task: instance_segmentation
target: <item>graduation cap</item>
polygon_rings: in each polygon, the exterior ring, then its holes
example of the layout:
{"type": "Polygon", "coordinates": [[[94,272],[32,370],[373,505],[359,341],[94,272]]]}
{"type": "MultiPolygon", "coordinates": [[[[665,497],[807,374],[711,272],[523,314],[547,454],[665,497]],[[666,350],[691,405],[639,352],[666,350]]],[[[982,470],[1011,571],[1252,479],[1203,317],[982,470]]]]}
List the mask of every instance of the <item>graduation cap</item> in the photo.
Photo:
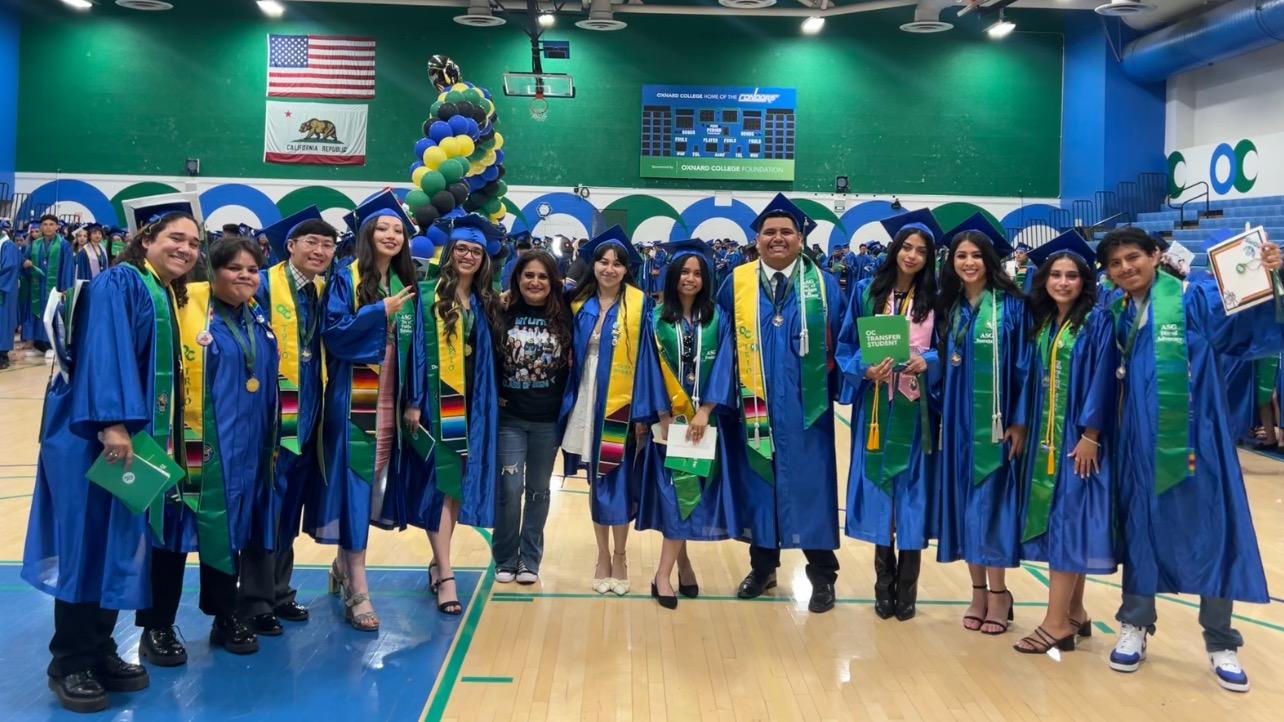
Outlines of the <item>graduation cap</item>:
{"type": "Polygon", "coordinates": [[[923,208],[884,219],[880,221],[890,237],[895,239],[898,234],[906,229],[916,229],[926,233],[933,245],[944,242],[944,234],[929,208],[923,208]]]}
{"type": "Polygon", "coordinates": [[[709,273],[715,266],[716,262],[712,249],[703,241],[699,239],[688,239],[661,244],[660,248],[670,253],[670,263],[678,263],[688,256],[694,256],[702,259],[705,265],[705,274],[709,273]]]}
{"type": "Polygon", "coordinates": [[[639,266],[642,262],[642,258],[630,241],[626,233],[618,224],[604,231],[582,245],[579,251],[581,257],[590,259],[594,257],[598,248],[604,245],[610,244],[619,246],[623,252],[626,266],[631,267],[639,266]]]}
{"type": "Polygon", "coordinates": [[[1000,258],[1006,258],[1013,253],[1013,249],[1000,229],[996,228],[982,212],[978,211],[953,228],[946,234],[951,241],[961,233],[967,231],[971,231],[979,233],[989,240],[993,248],[1000,258]]]}
{"type": "Polygon", "coordinates": [[[1070,230],[1028,252],[1028,260],[1037,267],[1041,266],[1054,256],[1068,253],[1075,256],[1091,268],[1096,259],[1095,253],[1082,236],[1076,230],[1070,230]]]}
{"type": "Polygon", "coordinates": [[[106,236],[106,231],[105,227],[101,224],[96,222],[90,222],[84,226],[87,232],[91,233],[96,230],[102,232],[106,236]]]}
{"type": "Polygon", "coordinates": [[[169,215],[177,213],[187,213],[193,217],[198,228],[204,228],[204,222],[197,193],[170,193],[130,199],[121,202],[126,218],[128,232],[130,237],[136,236],[140,229],[169,215]]]}
{"type": "Polygon", "coordinates": [[[414,236],[416,232],[413,222],[403,209],[400,202],[391,190],[386,190],[366,200],[343,218],[354,234],[359,234],[361,229],[368,222],[379,217],[392,217],[401,220],[407,237],[414,236]]]}
{"type": "Polygon", "coordinates": [[[782,194],[778,193],[758,215],[751,224],[751,228],[755,233],[760,231],[761,226],[767,219],[777,217],[786,217],[791,219],[804,238],[816,227],[816,223],[811,219],[796,205],[782,194]]]}
{"type": "Polygon", "coordinates": [[[316,220],[322,220],[322,215],[316,206],[312,205],[286,217],[264,228],[260,233],[267,238],[274,256],[279,259],[286,259],[289,254],[287,246],[288,240],[295,236],[296,229],[305,222],[316,220]]]}
{"type": "Polygon", "coordinates": [[[528,231],[521,231],[516,233],[510,234],[509,239],[515,246],[519,245],[523,243],[532,244],[532,234],[528,231]]]}
{"type": "Polygon", "coordinates": [[[882,254],[886,249],[880,242],[869,242],[866,246],[867,251],[871,254],[876,256],[882,254]]]}
{"type": "Polygon", "coordinates": [[[449,214],[433,225],[447,234],[448,242],[469,242],[482,247],[490,257],[494,257],[502,249],[503,228],[474,213],[467,213],[458,215],[449,214]]]}

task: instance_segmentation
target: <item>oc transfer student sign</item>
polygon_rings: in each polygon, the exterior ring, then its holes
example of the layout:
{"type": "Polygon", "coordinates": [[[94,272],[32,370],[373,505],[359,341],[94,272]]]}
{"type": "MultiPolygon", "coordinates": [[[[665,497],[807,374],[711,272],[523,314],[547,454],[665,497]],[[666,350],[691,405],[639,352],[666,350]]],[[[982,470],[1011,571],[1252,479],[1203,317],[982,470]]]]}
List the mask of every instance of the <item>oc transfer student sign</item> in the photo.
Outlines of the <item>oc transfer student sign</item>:
{"type": "Polygon", "coordinates": [[[644,177],[786,181],[794,180],[796,89],[790,88],[645,85],[642,98],[641,149],[640,175],[644,177]]]}

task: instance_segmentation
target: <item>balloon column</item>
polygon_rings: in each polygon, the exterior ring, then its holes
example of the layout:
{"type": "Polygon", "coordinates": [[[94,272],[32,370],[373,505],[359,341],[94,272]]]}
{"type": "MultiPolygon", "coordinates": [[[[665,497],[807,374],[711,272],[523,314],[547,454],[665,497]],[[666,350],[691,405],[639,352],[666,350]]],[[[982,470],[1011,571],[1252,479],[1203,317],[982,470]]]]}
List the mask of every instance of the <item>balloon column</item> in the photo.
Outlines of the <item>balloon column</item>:
{"type": "Polygon", "coordinates": [[[470,83],[459,80],[460,70],[453,60],[435,54],[429,61],[429,75],[439,93],[423,125],[423,136],[414,144],[414,160],[408,169],[415,188],[404,199],[420,228],[430,228],[436,220],[458,208],[468,212],[479,212],[498,223],[507,213],[502,200],[507,192],[504,163],[503,137],[496,129],[498,118],[489,91],[470,83]]]}

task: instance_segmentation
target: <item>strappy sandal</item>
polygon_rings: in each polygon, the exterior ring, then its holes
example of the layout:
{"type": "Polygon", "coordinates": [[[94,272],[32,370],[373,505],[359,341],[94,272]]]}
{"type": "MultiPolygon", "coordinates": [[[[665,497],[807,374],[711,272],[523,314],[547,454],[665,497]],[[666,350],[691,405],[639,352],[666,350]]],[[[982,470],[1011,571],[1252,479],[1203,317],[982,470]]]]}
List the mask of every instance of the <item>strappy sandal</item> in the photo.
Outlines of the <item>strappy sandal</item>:
{"type": "Polygon", "coordinates": [[[990,619],[987,611],[987,617],[983,620],[982,627],[979,631],[983,634],[990,636],[997,636],[1007,632],[1011,622],[1014,618],[1014,599],[1011,594],[1010,590],[1006,589],[1001,591],[989,591],[987,594],[1001,596],[1007,595],[1010,603],[1006,621],[990,619]],[[997,631],[987,631],[984,625],[994,625],[1001,628],[997,631]]]}
{"type": "Polygon", "coordinates": [[[1040,626],[1030,635],[1025,637],[1013,647],[1017,652],[1025,654],[1044,654],[1054,647],[1061,651],[1075,651],[1075,638],[1078,633],[1077,627],[1070,634],[1060,638],[1054,637],[1040,626]]]}
{"type": "Polygon", "coordinates": [[[1082,622],[1077,621],[1070,617],[1069,623],[1076,628],[1077,636],[1081,638],[1090,638],[1093,633],[1092,621],[1090,617],[1082,622]]]}
{"type": "MultiPolygon", "coordinates": [[[[979,631],[985,622],[985,618],[972,615],[963,615],[963,627],[969,631],[979,631]],[[970,626],[968,622],[974,622],[976,626],[970,626]]],[[[983,589],[988,589],[986,585],[973,585],[972,590],[983,589]]],[[[988,606],[988,599],[987,601],[987,608],[988,606]]]]}
{"type": "Polygon", "coordinates": [[[462,604],[457,600],[450,600],[442,603],[439,598],[441,585],[447,582],[453,582],[455,578],[451,576],[440,579],[433,583],[432,592],[438,599],[437,609],[441,612],[452,616],[462,614],[462,604]]]}
{"type": "Polygon", "coordinates": [[[337,558],[333,562],[329,571],[328,588],[328,592],[332,595],[340,595],[346,598],[346,591],[347,577],[340,571],[337,558]]]}
{"type": "Polygon", "coordinates": [[[355,606],[371,601],[368,592],[363,592],[347,596],[345,591],[345,620],[354,630],[365,632],[378,632],[380,624],[379,619],[373,611],[355,614],[353,610],[355,606]]]}

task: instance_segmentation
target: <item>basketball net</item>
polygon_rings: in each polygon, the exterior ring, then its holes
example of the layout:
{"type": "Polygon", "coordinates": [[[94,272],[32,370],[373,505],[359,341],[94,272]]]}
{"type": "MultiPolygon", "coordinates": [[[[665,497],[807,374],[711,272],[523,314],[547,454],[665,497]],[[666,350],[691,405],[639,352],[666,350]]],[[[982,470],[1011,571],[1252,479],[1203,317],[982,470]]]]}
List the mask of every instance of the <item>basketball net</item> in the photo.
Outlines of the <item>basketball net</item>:
{"type": "Polygon", "coordinates": [[[529,103],[528,108],[531,119],[538,122],[544,122],[547,118],[549,106],[548,101],[544,98],[543,89],[537,89],[533,99],[529,103]]]}

